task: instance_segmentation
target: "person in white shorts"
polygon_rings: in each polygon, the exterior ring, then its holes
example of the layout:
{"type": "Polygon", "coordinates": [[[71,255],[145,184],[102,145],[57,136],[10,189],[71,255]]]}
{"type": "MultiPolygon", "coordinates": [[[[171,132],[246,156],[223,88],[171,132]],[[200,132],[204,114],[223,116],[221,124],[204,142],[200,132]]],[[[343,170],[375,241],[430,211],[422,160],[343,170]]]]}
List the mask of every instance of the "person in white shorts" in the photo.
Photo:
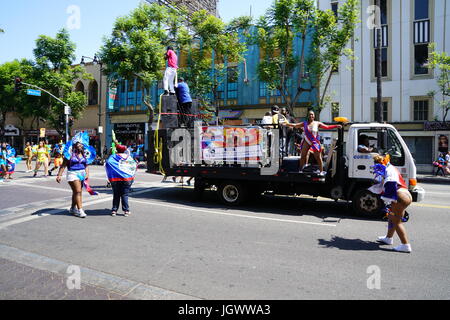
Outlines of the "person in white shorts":
{"type": "Polygon", "coordinates": [[[175,95],[175,84],[177,81],[178,58],[174,51],[173,47],[169,46],[165,55],[165,59],[168,61],[163,80],[164,92],[165,95],[175,95]]]}

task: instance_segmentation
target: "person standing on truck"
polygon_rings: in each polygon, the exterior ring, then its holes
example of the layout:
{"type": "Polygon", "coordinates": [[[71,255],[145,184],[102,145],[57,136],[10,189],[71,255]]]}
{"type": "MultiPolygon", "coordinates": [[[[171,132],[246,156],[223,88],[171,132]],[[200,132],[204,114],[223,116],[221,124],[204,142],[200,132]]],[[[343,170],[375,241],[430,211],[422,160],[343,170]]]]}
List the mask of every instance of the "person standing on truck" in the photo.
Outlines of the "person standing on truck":
{"type": "Polygon", "coordinates": [[[396,167],[391,164],[389,155],[385,157],[377,154],[374,158],[374,171],[379,182],[379,184],[373,186],[368,190],[381,196],[381,198],[387,206],[388,210],[388,231],[386,236],[378,237],[378,242],[388,245],[393,245],[393,238],[396,232],[402,243],[400,246],[394,248],[393,250],[398,252],[411,253],[412,251],[403,221],[406,214],[406,209],[413,201],[412,196],[408,189],[405,181],[396,167]]]}
{"type": "Polygon", "coordinates": [[[172,46],[169,46],[166,51],[164,58],[168,61],[166,70],[163,78],[164,94],[165,95],[175,95],[175,87],[174,87],[177,76],[178,62],[178,58],[172,46]]]}
{"type": "Polygon", "coordinates": [[[180,78],[178,82],[178,86],[175,90],[179,105],[179,117],[178,115],[180,125],[184,125],[189,128],[191,127],[192,119],[191,111],[192,105],[192,100],[189,87],[185,81],[184,78],[180,78]]]}
{"type": "Polygon", "coordinates": [[[326,125],[321,122],[315,121],[315,113],[311,110],[308,114],[308,120],[302,123],[294,124],[287,123],[283,124],[294,128],[299,128],[303,130],[303,139],[300,146],[301,148],[300,172],[303,172],[303,169],[307,163],[308,158],[308,154],[311,150],[319,166],[319,172],[314,172],[324,177],[326,174],[323,169],[323,161],[322,156],[323,152],[323,148],[320,142],[319,129],[331,130],[336,128],[340,129],[343,127],[340,125],[326,125]]]}

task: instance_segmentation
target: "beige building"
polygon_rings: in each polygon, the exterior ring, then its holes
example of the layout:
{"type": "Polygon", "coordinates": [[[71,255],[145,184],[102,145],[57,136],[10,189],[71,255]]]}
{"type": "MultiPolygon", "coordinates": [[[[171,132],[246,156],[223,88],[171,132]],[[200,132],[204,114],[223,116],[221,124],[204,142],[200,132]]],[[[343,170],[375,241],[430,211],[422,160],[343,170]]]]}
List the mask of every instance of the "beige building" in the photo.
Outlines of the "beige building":
{"type": "Polygon", "coordinates": [[[106,107],[107,101],[106,97],[107,91],[107,77],[101,74],[101,64],[90,63],[83,64],[83,65],[87,73],[91,74],[94,79],[90,80],[77,79],[74,83],[74,90],[82,92],[85,94],[87,101],[87,106],[84,113],[79,119],[75,120],[71,132],[72,136],[81,131],[88,131],[91,138],[91,145],[95,145],[100,150],[104,149],[105,143],[106,111],[106,107]]]}

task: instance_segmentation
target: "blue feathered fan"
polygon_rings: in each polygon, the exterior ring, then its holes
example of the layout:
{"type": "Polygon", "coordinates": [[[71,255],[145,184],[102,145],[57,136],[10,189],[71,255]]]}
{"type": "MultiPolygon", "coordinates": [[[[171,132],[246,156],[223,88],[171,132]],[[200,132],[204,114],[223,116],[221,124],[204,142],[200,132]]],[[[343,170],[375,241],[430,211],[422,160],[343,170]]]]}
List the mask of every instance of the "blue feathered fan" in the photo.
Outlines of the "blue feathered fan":
{"type": "Polygon", "coordinates": [[[65,159],[70,160],[72,156],[72,146],[78,142],[83,143],[85,155],[87,159],[87,163],[90,164],[95,160],[96,156],[96,152],[95,148],[89,145],[89,136],[87,132],[80,132],[70,141],[65,145],[63,154],[65,159]]]}

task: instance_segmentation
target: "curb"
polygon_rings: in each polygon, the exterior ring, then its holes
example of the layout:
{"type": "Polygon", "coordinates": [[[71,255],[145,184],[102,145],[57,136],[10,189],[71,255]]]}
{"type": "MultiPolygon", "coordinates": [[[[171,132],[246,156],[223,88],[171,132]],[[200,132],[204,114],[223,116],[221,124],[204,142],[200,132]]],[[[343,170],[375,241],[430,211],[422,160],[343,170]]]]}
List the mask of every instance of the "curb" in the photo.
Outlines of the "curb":
{"type": "Polygon", "coordinates": [[[430,177],[426,176],[424,177],[417,177],[417,181],[420,183],[425,183],[442,184],[446,184],[450,185],[450,178],[440,177],[430,177]]]}

